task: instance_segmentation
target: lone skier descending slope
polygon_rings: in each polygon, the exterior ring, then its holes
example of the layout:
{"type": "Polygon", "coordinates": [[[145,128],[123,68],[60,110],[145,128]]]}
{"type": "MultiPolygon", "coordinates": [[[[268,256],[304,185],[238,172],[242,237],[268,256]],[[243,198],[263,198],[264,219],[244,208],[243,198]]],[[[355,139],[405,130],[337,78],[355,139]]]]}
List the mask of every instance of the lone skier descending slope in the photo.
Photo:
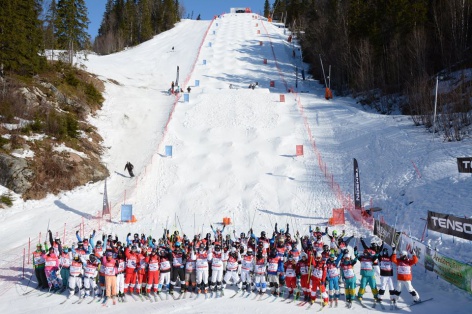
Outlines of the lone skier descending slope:
{"type": "Polygon", "coordinates": [[[134,173],[133,172],[134,166],[128,161],[125,166],[124,170],[128,170],[130,177],[134,177],[134,173]]]}

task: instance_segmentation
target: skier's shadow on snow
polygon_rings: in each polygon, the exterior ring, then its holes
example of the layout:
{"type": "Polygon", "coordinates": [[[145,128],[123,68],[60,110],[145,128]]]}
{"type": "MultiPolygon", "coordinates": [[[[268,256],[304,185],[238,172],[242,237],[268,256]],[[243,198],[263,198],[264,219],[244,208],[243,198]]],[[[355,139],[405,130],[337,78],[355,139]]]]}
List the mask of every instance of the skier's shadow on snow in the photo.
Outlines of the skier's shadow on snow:
{"type": "Polygon", "coordinates": [[[55,200],[54,203],[57,206],[62,209],[66,211],[68,211],[83,217],[89,219],[93,219],[98,218],[90,214],[86,213],[83,212],[70,207],[58,200],[55,200]]]}
{"type": "Polygon", "coordinates": [[[312,219],[318,219],[323,217],[305,216],[299,215],[287,212],[288,213],[283,213],[275,212],[268,210],[258,208],[257,210],[260,212],[278,216],[287,216],[295,218],[312,219]]]}
{"type": "Polygon", "coordinates": [[[283,175],[279,175],[271,173],[267,173],[265,174],[277,177],[281,177],[288,178],[290,180],[295,180],[295,178],[283,175]]]}

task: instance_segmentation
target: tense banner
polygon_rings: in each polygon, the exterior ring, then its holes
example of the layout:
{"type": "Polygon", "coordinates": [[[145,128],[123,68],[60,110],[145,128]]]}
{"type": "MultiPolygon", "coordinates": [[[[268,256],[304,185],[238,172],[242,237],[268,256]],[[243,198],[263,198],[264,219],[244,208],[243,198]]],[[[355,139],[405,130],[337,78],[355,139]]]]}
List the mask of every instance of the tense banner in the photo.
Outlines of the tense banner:
{"type": "Polygon", "coordinates": [[[386,243],[391,246],[397,246],[398,242],[399,242],[400,232],[398,232],[392,227],[384,223],[383,223],[379,220],[375,220],[374,227],[374,235],[378,236],[385,243],[386,243]]]}
{"type": "Polygon", "coordinates": [[[458,169],[459,173],[472,173],[472,157],[466,157],[462,158],[457,158],[458,169]]]}
{"type": "Polygon", "coordinates": [[[436,213],[428,210],[428,219],[427,224],[428,230],[436,231],[437,232],[450,235],[469,240],[472,240],[472,219],[462,218],[447,214],[436,213]]]}
{"type": "Polygon", "coordinates": [[[354,201],[355,209],[361,210],[362,208],[361,194],[360,185],[360,177],[357,160],[355,158],[353,159],[354,163],[354,201]]]}

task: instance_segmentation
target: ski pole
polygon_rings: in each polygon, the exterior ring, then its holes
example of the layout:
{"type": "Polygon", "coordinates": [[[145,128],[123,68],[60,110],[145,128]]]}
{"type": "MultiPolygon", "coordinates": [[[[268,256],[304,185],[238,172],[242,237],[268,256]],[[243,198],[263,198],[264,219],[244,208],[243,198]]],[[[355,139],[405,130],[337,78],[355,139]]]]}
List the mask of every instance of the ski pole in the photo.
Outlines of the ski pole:
{"type": "Polygon", "coordinates": [[[252,222],[251,226],[251,230],[253,228],[255,217],[257,209],[255,209],[252,222]]]}
{"type": "Polygon", "coordinates": [[[176,216],[179,226],[181,230],[180,230],[183,235],[183,228],[182,227],[178,216],[176,216]]]}

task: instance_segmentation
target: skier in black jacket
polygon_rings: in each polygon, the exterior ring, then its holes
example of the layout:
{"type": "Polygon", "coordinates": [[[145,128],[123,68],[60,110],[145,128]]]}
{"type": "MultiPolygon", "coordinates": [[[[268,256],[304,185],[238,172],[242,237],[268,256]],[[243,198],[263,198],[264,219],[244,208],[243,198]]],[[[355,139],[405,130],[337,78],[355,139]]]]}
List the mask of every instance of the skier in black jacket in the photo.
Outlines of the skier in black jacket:
{"type": "Polygon", "coordinates": [[[130,177],[134,177],[134,173],[133,172],[134,166],[128,161],[125,166],[124,170],[128,170],[130,177]]]}

